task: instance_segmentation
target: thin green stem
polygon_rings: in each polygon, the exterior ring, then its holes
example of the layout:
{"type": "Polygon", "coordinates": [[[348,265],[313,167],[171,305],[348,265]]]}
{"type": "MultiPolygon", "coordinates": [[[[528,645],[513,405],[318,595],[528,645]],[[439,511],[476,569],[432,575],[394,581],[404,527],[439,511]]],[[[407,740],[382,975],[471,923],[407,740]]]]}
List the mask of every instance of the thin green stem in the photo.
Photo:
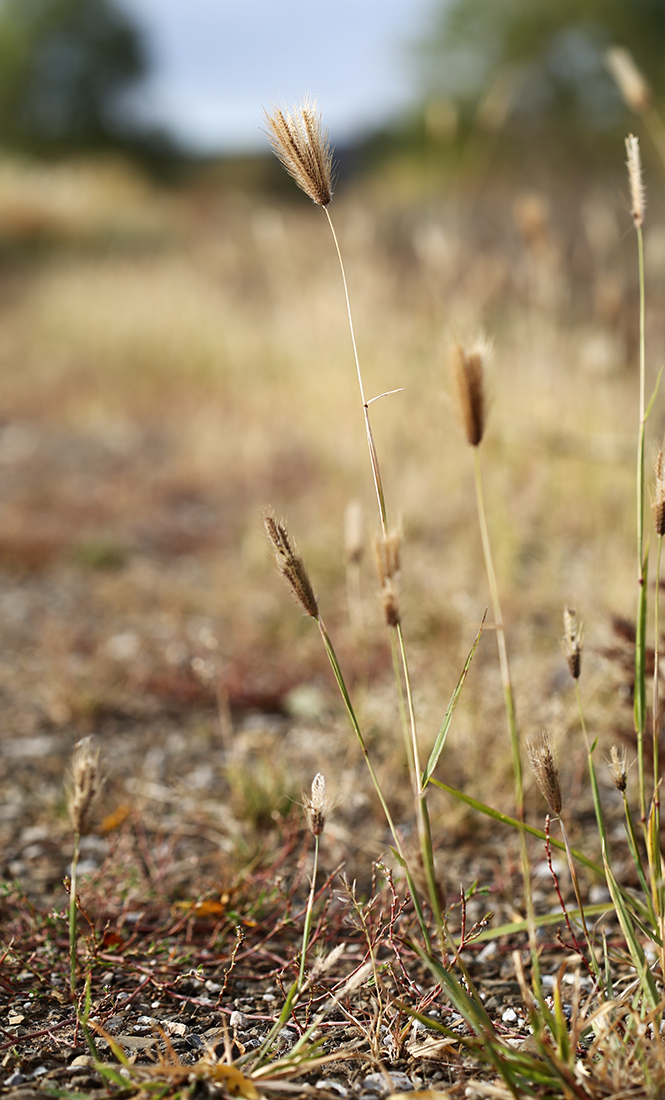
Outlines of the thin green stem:
{"type": "Polygon", "coordinates": [[[604,841],[607,849],[609,851],[608,841],[605,827],[599,790],[593,757],[593,753],[597,743],[597,738],[592,745],[590,744],[584,714],[579,684],[579,680],[575,678],[575,690],[581,726],[587,750],[588,767],[598,831],[602,841],[604,841]]]}
{"type": "Polygon", "coordinates": [[[646,617],[646,595],[648,580],[648,565],[645,560],[644,549],[645,428],[646,418],[645,393],[646,381],[645,334],[645,285],[643,235],[641,225],[637,225],[639,285],[639,417],[637,455],[637,483],[636,487],[637,507],[638,608],[636,635],[635,720],[637,742],[638,776],[640,814],[643,828],[646,822],[646,803],[644,753],[644,738],[646,727],[645,621],[646,617]]]}
{"type": "Polygon", "coordinates": [[[305,917],[299,974],[297,986],[298,991],[302,989],[304,978],[306,957],[312,920],[313,909],[316,887],[316,880],[318,869],[319,847],[319,835],[315,835],[314,840],[314,853],[311,884],[305,917]]]}
{"type": "Polygon", "coordinates": [[[659,605],[662,543],[663,537],[659,535],[657,541],[654,611],[654,665],[653,688],[652,718],[653,756],[653,768],[654,800],[659,806],[659,744],[660,722],[659,687],[659,605]]]}
{"type": "MultiPolygon", "coordinates": [[[[494,617],[506,715],[511,745],[517,819],[524,821],[524,802],[522,768],[515,705],[497,581],[494,567],[486,515],[479,447],[473,447],[475,481],[478,517],[486,569],[494,617]]],[[[519,838],[525,905],[528,923],[533,984],[536,994],[541,1001],[542,994],[535,928],[535,914],[531,893],[530,868],[525,832],[520,831],[519,838]]]]}
{"type": "Polygon", "coordinates": [[[70,986],[72,999],[76,1000],[76,988],[77,938],[77,872],[80,844],[80,833],[76,832],[74,838],[74,846],[72,860],[70,884],[69,917],[69,942],[70,964],[70,986]]]}
{"type": "Polygon", "coordinates": [[[383,535],[387,535],[387,514],[380,469],[369,416],[369,407],[366,399],[358,353],[345,269],[339,244],[328,208],[324,207],[325,212],[331,231],[340,267],[343,284],[353,351],[364,416],[366,434],[383,535]]]}
{"type": "Polygon", "coordinates": [[[353,730],[355,734],[391,833],[397,854],[405,871],[410,892],[427,949],[429,950],[429,936],[418,894],[407,864],[401,841],[383,793],[367,749],[332,642],[322,619],[319,616],[318,623],[321,637],[353,730]]]}
{"type": "Polygon", "coordinates": [[[485,563],[493,610],[506,714],[511,744],[517,816],[522,820],[524,813],[523,782],[515,706],[497,582],[494,567],[486,515],[479,448],[474,446],[473,451],[478,516],[485,563]]]}

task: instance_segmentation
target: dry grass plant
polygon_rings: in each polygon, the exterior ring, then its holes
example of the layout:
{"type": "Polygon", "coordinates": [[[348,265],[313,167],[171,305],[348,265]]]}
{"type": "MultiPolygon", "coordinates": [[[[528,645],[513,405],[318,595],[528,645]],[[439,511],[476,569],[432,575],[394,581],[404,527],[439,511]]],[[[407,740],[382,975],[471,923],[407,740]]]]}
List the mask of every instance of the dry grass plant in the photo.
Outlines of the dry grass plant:
{"type": "MultiPolygon", "coordinates": [[[[642,236],[645,206],[638,140],[632,136],[626,142],[633,221],[637,232],[640,285],[639,379],[637,473],[638,626],[636,643],[635,718],[642,848],[639,844],[626,798],[626,763],[616,750],[612,751],[611,778],[624,795],[629,845],[643,891],[640,897],[622,887],[613,873],[593,757],[596,742],[589,744],[579,691],[583,634],[572,610],[565,609],[563,649],[575,688],[586,743],[590,778],[603,857],[603,869],[572,849],[561,817],[563,804],[557,763],[548,735],[529,746],[529,756],[537,781],[551,811],[560,821],[564,847],[578,908],[569,912],[555,883],[576,948],[594,978],[592,998],[582,1010],[578,996],[571,1029],[562,1010],[561,971],[552,1002],[546,999],[540,971],[525,834],[539,832],[525,825],[519,735],[500,604],[489,539],[478,453],[486,427],[486,402],[483,385],[484,346],[457,344],[453,352],[453,378],[461,422],[474,453],[478,511],[491,597],[512,750],[517,814],[514,820],[436,781],[432,775],[444,745],[448,727],[440,734],[427,767],[423,772],[396,583],[400,562],[400,537],[389,528],[383,485],[358,358],[347,285],[337,237],[333,234],[341,267],[381,528],[375,544],[385,621],[394,634],[399,704],[404,728],[420,846],[420,867],[410,866],[398,839],[382,793],[378,791],[396,842],[395,854],[404,871],[420,920],[422,943],[415,948],[465,1020],[474,1038],[460,1041],[494,1068],[513,1097],[542,1095],[585,1098],[606,1095],[604,1081],[618,1069],[613,1061],[616,1041],[631,1072],[624,1073],[619,1087],[633,1087],[632,1068],[640,1063],[647,1092],[663,1084],[661,1060],[649,1053],[650,1044],[659,1044],[663,1010],[662,991],[641,943],[644,936],[657,948],[662,972],[665,967],[662,870],[657,765],[657,661],[654,688],[654,769],[652,806],[647,817],[644,739],[646,723],[646,617],[649,563],[644,534],[644,464],[645,426],[653,401],[646,403],[644,262],[642,236]],[[475,991],[448,928],[444,900],[436,877],[426,795],[430,779],[492,818],[511,824],[520,837],[527,918],[523,924],[531,943],[531,978],[528,984],[518,955],[515,965],[533,1030],[535,1057],[516,1051],[501,1039],[475,991]],[[631,1020],[613,995],[611,962],[605,940],[600,946],[585,914],[576,866],[578,860],[604,874],[635,976],[631,1020]],[[578,1058],[579,1043],[588,1035],[595,1035],[593,1059],[582,1065],[578,1058]],[[573,932],[573,922],[579,922],[586,942],[586,955],[573,932]],[[427,925],[428,904],[436,933],[432,940],[427,925]]],[[[326,135],[309,102],[287,114],[277,110],[268,119],[274,150],[297,183],[330,216],[332,160],[326,135]]],[[[268,517],[266,525],[283,576],[304,610],[321,624],[319,606],[304,594],[313,591],[283,527],[268,517]],[[292,558],[286,567],[282,560],[285,552],[292,558]]],[[[323,639],[357,737],[370,764],[340,667],[326,632],[323,639]]],[[[549,852],[551,843],[548,817],[543,835],[549,852]]],[[[659,466],[654,500],[661,493],[659,466]]],[[[452,719],[455,697],[447,713],[452,719]]]]}

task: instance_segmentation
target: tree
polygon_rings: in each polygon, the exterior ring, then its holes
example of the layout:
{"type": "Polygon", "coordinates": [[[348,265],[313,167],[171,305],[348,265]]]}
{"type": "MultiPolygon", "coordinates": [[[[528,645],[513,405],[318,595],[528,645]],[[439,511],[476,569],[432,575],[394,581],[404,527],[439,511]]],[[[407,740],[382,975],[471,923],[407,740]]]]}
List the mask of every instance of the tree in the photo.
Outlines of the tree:
{"type": "Polygon", "coordinates": [[[63,152],[78,148],[92,148],[121,143],[133,136],[128,114],[122,106],[129,89],[146,73],[147,60],[140,35],[128,18],[116,8],[112,0],[3,0],[0,4],[0,144],[42,152],[63,152]]]}
{"type": "Polygon", "coordinates": [[[623,112],[622,100],[604,65],[604,51],[615,43],[629,48],[657,94],[665,85],[665,0],[448,0],[439,13],[432,35],[422,49],[426,91],[430,96],[455,98],[468,116],[502,72],[516,73],[514,116],[528,130],[530,120],[540,128],[551,123],[604,129],[619,123],[623,112]]]}

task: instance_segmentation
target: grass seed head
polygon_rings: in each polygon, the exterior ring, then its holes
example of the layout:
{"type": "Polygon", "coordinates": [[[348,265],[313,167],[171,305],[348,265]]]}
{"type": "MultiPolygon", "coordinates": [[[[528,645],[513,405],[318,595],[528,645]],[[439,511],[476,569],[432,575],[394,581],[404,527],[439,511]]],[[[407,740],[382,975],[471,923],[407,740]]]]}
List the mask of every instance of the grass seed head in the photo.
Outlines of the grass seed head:
{"type": "Polygon", "coordinates": [[[575,610],[567,607],[564,610],[564,635],[562,639],[562,648],[567,661],[570,673],[574,680],[578,680],[580,676],[583,645],[583,624],[577,621],[575,610]]]}
{"type": "Polygon", "coordinates": [[[640,228],[643,224],[645,208],[645,193],[642,172],[641,160],[638,137],[630,134],[625,140],[627,155],[627,163],[631,203],[631,213],[636,228],[640,228]]]}
{"type": "Polygon", "coordinates": [[[619,752],[617,745],[612,745],[610,751],[610,761],[608,768],[611,780],[614,785],[619,791],[624,792],[627,786],[627,777],[628,769],[626,749],[623,746],[619,752]]]}
{"type": "Polygon", "coordinates": [[[307,96],[300,105],[295,105],[290,113],[276,106],[271,112],[265,112],[265,119],[269,128],[267,134],[274,152],[286,170],[305,193],[319,206],[326,207],[332,199],[334,167],[327,129],[323,127],[321,116],[314,101],[307,96]]]}
{"type": "Polygon", "coordinates": [[[486,400],[484,382],[484,367],[491,347],[485,337],[481,336],[466,346],[459,341],[454,345],[452,353],[452,379],[459,418],[470,446],[478,446],[483,438],[486,422],[486,400]]]}
{"type": "Polygon", "coordinates": [[[376,537],[374,544],[375,554],[381,590],[381,600],[387,624],[392,627],[397,626],[400,621],[398,590],[398,575],[400,570],[402,533],[399,528],[376,537]]]}
{"type": "Polygon", "coordinates": [[[325,826],[326,790],[325,778],[322,773],[317,773],[312,781],[310,798],[304,797],[304,807],[309,827],[313,836],[317,837],[321,835],[325,826]]]}
{"type": "Polygon", "coordinates": [[[71,764],[71,772],[68,788],[68,810],[74,832],[80,835],[86,832],[90,822],[92,808],[101,786],[99,771],[99,751],[92,748],[92,737],[86,737],[78,742],[75,748],[71,764]]]}
{"type": "Polygon", "coordinates": [[[297,547],[290,539],[284,523],[276,520],[270,512],[265,512],[264,517],[264,526],[274,551],[278,569],[296,601],[308,615],[318,621],[319,615],[318,606],[306,568],[297,547]]]}
{"type": "Polygon", "coordinates": [[[614,79],[627,106],[640,116],[652,106],[652,95],[650,87],[638,68],[630,51],[625,48],[615,46],[607,50],[605,54],[605,63],[610,73],[614,79]]]}
{"type": "Polygon", "coordinates": [[[654,486],[650,494],[651,507],[656,533],[660,536],[665,535],[665,473],[663,459],[663,452],[661,448],[657,454],[654,466],[655,474],[655,479],[654,486]]]}
{"type": "Polygon", "coordinates": [[[562,808],[562,798],[559,777],[558,765],[553,747],[548,734],[543,732],[539,743],[530,743],[527,747],[529,761],[538,785],[553,814],[559,816],[562,808]]]}

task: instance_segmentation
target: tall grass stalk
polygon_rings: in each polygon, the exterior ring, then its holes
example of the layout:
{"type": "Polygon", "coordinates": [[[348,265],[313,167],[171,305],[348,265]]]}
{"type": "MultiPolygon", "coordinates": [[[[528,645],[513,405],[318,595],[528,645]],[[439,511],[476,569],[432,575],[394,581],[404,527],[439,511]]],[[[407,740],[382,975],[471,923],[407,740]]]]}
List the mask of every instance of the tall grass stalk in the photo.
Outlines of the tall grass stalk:
{"type": "MultiPolygon", "coordinates": [[[[320,116],[313,102],[306,100],[291,113],[276,108],[266,116],[268,135],[276,155],[301,189],[324,210],[331,232],[340,268],[371,467],[377,502],[382,539],[386,542],[390,537],[385,496],[379,461],[370,419],[370,405],[379,398],[367,399],[359,358],[345,266],[336,232],[328,209],[333,193],[333,160],[327,131],[323,127],[320,116]]],[[[418,739],[413,693],[400,617],[396,602],[386,612],[386,620],[390,630],[399,706],[407,749],[421,859],[427,886],[428,899],[438,928],[442,928],[443,916],[435,870],[431,832],[419,756],[418,739]]],[[[389,577],[394,596],[394,572],[389,577]]]]}
{"type": "Polygon", "coordinates": [[[647,588],[648,584],[648,552],[644,549],[645,429],[647,413],[646,408],[645,290],[644,273],[643,225],[645,206],[645,201],[639,143],[635,135],[629,135],[626,141],[628,175],[631,198],[631,213],[636,231],[638,255],[639,291],[639,412],[636,471],[637,537],[638,603],[636,631],[635,722],[637,745],[639,800],[641,819],[644,829],[646,825],[646,795],[644,761],[644,740],[646,728],[646,676],[645,672],[647,588]]]}

